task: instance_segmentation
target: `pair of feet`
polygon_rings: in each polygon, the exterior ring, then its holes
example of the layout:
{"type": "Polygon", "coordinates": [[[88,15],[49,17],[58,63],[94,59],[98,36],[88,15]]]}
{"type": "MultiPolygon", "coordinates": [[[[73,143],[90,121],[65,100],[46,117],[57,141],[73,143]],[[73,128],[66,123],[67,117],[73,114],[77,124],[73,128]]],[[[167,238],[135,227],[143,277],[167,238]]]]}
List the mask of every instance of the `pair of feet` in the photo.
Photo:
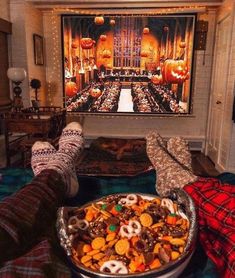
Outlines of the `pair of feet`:
{"type": "Polygon", "coordinates": [[[75,169],[75,163],[80,153],[83,148],[84,141],[82,132],[82,128],[80,124],[76,122],[72,122],[67,125],[63,130],[59,140],[59,147],[57,151],[50,143],[38,141],[33,145],[32,150],[31,166],[33,171],[36,177],[42,171],[46,169],[52,169],[58,172],[62,177],[66,186],[66,196],[71,197],[75,196],[78,190],[78,183],[76,174],[75,169]]]}
{"type": "Polygon", "coordinates": [[[156,185],[156,189],[158,193],[162,196],[166,195],[168,191],[174,188],[183,188],[187,184],[194,182],[198,178],[192,172],[191,159],[191,155],[189,151],[187,142],[183,138],[179,137],[170,138],[166,145],[161,136],[156,132],[154,131],[149,133],[146,137],[146,148],[147,154],[151,162],[155,168],[157,174],[156,185]]]}

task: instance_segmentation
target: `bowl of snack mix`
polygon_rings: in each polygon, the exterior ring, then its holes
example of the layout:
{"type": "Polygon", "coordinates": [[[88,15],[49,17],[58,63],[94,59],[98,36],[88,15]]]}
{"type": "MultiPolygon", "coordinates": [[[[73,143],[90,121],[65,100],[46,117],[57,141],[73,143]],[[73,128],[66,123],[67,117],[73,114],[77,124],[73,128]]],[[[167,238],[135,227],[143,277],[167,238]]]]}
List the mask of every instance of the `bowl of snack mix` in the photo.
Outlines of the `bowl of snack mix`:
{"type": "Polygon", "coordinates": [[[163,198],[153,195],[138,193],[130,193],[109,195],[97,200],[92,201],[81,207],[63,207],[58,210],[57,229],[61,245],[65,250],[75,272],[80,277],[162,277],[178,277],[183,271],[190,260],[195,248],[197,229],[195,208],[192,200],[188,194],[181,190],[175,189],[169,193],[169,196],[163,198]]]}

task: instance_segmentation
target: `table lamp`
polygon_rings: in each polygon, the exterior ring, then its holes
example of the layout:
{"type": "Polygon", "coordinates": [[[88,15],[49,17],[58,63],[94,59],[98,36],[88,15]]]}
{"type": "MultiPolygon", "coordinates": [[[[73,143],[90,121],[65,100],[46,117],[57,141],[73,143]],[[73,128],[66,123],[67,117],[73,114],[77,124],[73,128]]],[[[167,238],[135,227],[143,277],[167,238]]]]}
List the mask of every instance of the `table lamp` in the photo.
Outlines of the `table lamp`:
{"type": "Polygon", "coordinates": [[[9,79],[13,82],[14,86],[13,92],[15,94],[13,102],[13,106],[16,110],[20,110],[23,106],[23,103],[21,95],[22,91],[20,85],[22,82],[26,77],[26,72],[24,68],[20,68],[12,67],[7,70],[7,75],[9,79]]]}

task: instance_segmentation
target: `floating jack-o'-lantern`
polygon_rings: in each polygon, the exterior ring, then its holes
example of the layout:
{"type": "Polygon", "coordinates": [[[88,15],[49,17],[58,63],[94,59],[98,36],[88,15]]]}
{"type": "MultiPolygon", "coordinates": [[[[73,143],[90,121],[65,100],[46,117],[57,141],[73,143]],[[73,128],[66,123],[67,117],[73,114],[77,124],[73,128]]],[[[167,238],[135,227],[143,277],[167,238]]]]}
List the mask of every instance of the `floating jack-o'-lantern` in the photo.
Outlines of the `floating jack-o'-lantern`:
{"type": "Polygon", "coordinates": [[[111,51],[109,50],[104,50],[102,53],[102,57],[105,58],[110,58],[111,56],[111,51]]]}
{"type": "Polygon", "coordinates": [[[169,31],[169,27],[168,26],[164,26],[163,28],[164,32],[168,32],[169,31]]]}
{"type": "Polygon", "coordinates": [[[175,60],[169,59],[164,62],[162,69],[162,74],[164,82],[168,83],[177,84],[182,84],[185,80],[189,79],[190,74],[189,73],[188,67],[186,61],[182,60],[175,60]]]}
{"type": "Polygon", "coordinates": [[[95,98],[98,98],[102,93],[102,91],[98,88],[94,88],[90,89],[90,95],[95,98]]]}
{"type": "Polygon", "coordinates": [[[102,41],[106,41],[107,37],[106,35],[100,35],[100,40],[102,41]]]}
{"type": "Polygon", "coordinates": [[[110,22],[109,22],[111,26],[114,26],[116,22],[115,21],[114,19],[110,19],[110,22]]]}
{"type": "Polygon", "coordinates": [[[145,27],[143,30],[143,34],[149,34],[150,31],[148,27],[145,27]]]}
{"type": "Polygon", "coordinates": [[[104,17],[102,16],[96,16],[94,20],[95,24],[98,25],[103,25],[104,23],[104,17]]]}
{"type": "Polygon", "coordinates": [[[65,87],[65,92],[67,97],[72,97],[76,94],[78,89],[76,83],[71,81],[67,81],[69,82],[66,82],[65,87]]]}
{"type": "Polygon", "coordinates": [[[185,48],[186,46],[186,42],[182,41],[181,41],[179,45],[180,48],[185,48]]]}
{"type": "Polygon", "coordinates": [[[140,56],[144,58],[148,57],[148,52],[145,50],[141,51],[141,52],[140,56]]]}
{"type": "Polygon", "coordinates": [[[151,79],[152,83],[157,85],[158,84],[162,84],[163,82],[163,80],[162,75],[153,75],[151,79]]]}
{"type": "Polygon", "coordinates": [[[88,38],[82,38],[81,41],[81,45],[82,49],[91,49],[93,45],[93,40],[92,39],[87,37],[88,38]]]}

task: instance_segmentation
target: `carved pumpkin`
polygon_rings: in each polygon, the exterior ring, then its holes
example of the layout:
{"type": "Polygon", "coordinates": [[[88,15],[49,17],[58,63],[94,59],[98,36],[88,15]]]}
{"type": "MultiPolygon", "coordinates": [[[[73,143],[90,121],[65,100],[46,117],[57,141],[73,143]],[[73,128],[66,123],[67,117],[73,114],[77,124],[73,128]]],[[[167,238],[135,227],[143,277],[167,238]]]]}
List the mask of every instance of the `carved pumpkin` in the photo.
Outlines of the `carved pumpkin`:
{"type": "Polygon", "coordinates": [[[90,91],[90,95],[95,98],[98,98],[102,93],[100,89],[98,88],[92,88],[90,91]]]}
{"type": "Polygon", "coordinates": [[[163,80],[162,75],[153,75],[151,79],[152,83],[157,85],[158,84],[162,84],[163,82],[163,80]]]}
{"type": "Polygon", "coordinates": [[[76,83],[71,81],[67,82],[66,81],[65,88],[65,92],[67,97],[72,97],[76,94],[78,89],[76,83]]]}
{"type": "Polygon", "coordinates": [[[164,32],[168,32],[169,31],[169,27],[168,26],[164,26],[163,28],[164,32]]]}
{"type": "Polygon", "coordinates": [[[148,52],[144,50],[141,52],[141,57],[145,57],[144,58],[148,57],[148,52]]]}
{"type": "Polygon", "coordinates": [[[186,61],[182,60],[173,60],[169,59],[164,62],[162,69],[162,74],[164,82],[168,83],[177,84],[182,84],[185,80],[189,79],[189,74],[188,67],[186,61]]]}
{"type": "Polygon", "coordinates": [[[148,27],[145,27],[143,30],[143,34],[149,34],[149,32],[150,32],[148,27]]]}
{"type": "Polygon", "coordinates": [[[103,25],[104,23],[104,17],[102,16],[96,16],[94,20],[95,24],[98,25],[103,25]]]}
{"type": "Polygon", "coordinates": [[[81,41],[81,45],[82,49],[91,49],[93,45],[93,40],[90,38],[82,38],[81,41]]]}
{"type": "Polygon", "coordinates": [[[116,22],[115,21],[114,19],[110,19],[110,25],[113,26],[114,26],[116,22]]]}
{"type": "Polygon", "coordinates": [[[105,58],[110,58],[111,56],[111,51],[109,50],[104,50],[102,53],[102,57],[105,58]]]}
{"type": "Polygon", "coordinates": [[[181,41],[179,45],[180,48],[185,48],[186,47],[186,43],[183,41],[181,41]]]}
{"type": "Polygon", "coordinates": [[[100,40],[102,41],[106,41],[107,36],[105,35],[100,35],[100,40]]]}

